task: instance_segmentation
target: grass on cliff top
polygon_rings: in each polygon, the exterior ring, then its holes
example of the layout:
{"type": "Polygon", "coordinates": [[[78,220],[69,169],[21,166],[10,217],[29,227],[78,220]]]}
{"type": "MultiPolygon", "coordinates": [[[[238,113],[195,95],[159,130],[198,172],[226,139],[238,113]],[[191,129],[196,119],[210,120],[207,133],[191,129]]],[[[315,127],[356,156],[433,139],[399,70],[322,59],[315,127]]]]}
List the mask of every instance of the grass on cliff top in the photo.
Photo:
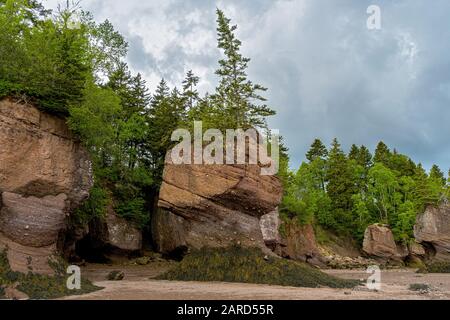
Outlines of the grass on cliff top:
{"type": "Polygon", "coordinates": [[[68,275],[65,275],[62,271],[66,269],[62,264],[58,266],[57,264],[52,265],[55,269],[57,275],[52,277],[43,275],[34,274],[30,272],[26,274],[12,271],[9,265],[6,251],[0,251],[0,299],[5,299],[5,288],[8,286],[16,285],[16,289],[26,294],[31,299],[54,299],[66,296],[83,294],[99,290],[100,288],[94,285],[87,280],[83,279],[81,281],[81,290],[69,290],[66,284],[68,275]]]}
{"type": "Polygon", "coordinates": [[[235,246],[227,248],[206,248],[199,250],[195,250],[188,255],[175,267],[157,278],[161,280],[196,281],[229,282],[249,283],[314,288],[324,286],[334,288],[352,288],[359,285],[359,281],[341,279],[326,274],[306,264],[274,257],[265,257],[260,248],[245,248],[235,246]]]}

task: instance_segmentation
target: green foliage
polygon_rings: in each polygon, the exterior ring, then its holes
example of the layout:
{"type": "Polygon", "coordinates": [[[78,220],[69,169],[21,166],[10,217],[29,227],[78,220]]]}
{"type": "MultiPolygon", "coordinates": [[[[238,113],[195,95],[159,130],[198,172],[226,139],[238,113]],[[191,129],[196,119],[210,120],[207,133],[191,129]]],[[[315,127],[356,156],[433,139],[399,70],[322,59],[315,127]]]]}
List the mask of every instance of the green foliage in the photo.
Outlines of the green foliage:
{"type": "Polygon", "coordinates": [[[397,220],[394,226],[393,231],[394,235],[397,240],[401,241],[406,244],[407,244],[410,239],[414,239],[413,229],[416,222],[417,208],[415,204],[411,201],[407,201],[400,204],[398,209],[398,213],[397,220]]]}
{"type": "Polygon", "coordinates": [[[355,194],[352,198],[354,203],[352,211],[353,223],[354,228],[351,233],[354,238],[360,243],[362,242],[366,228],[371,224],[378,221],[374,219],[368,207],[368,205],[362,194],[355,194]]]}
{"type": "Polygon", "coordinates": [[[224,56],[219,61],[219,67],[215,73],[219,78],[219,83],[214,94],[206,97],[193,109],[191,114],[199,120],[204,121],[208,127],[216,128],[221,130],[238,128],[247,129],[251,127],[267,128],[266,118],[275,114],[275,111],[265,104],[266,100],[261,94],[268,89],[259,84],[255,84],[247,78],[247,70],[250,59],[242,56],[240,49],[242,44],[240,40],[236,38],[235,32],[238,27],[230,24],[230,19],[226,17],[222,11],[217,9],[217,26],[218,48],[222,50],[224,56]]]}
{"type": "Polygon", "coordinates": [[[71,220],[72,224],[77,225],[87,225],[92,219],[97,218],[101,218],[106,216],[107,208],[110,201],[108,191],[102,188],[97,182],[90,191],[90,195],[89,199],[82,204],[82,206],[75,210],[75,211],[71,216],[71,220]]]}
{"type": "Polygon", "coordinates": [[[374,158],[374,162],[383,164],[383,165],[388,167],[389,165],[389,161],[391,156],[391,152],[387,146],[384,142],[380,141],[377,146],[375,152],[374,158]]]}
{"type": "Polygon", "coordinates": [[[379,220],[384,223],[389,223],[389,216],[395,209],[396,194],[399,189],[399,186],[396,177],[393,172],[380,163],[375,163],[374,167],[370,169],[368,177],[368,192],[369,196],[372,200],[373,205],[376,207],[379,215],[379,220]]]}
{"type": "Polygon", "coordinates": [[[122,110],[119,97],[111,90],[99,87],[90,81],[84,90],[83,99],[82,103],[71,106],[69,110],[70,116],[68,123],[73,132],[78,135],[89,150],[94,158],[94,162],[96,166],[103,166],[104,162],[111,160],[106,159],[107,155],[114,152],[115,140],[118,134],[118,119],[119,115],[122,110]]]}
{"type": "Polygon", "coordinates": [[[91,81],[84,91],[84,101],[80,104],[71,107],[68,122],[71,129],[80,136],[92,156],[97,184],[102,190],[93,188],[93,198],[78,211],[83,216],[97,217],[103,215],[107,200],[106,195],[109,191],[117,203],[116,207],[121,215],[141,226],[147,221],[148,212],[144,206],[145,188],[152,185],[151,171],[141,156],[145,152],[142,147],[147,130],[147,124],[143,114],[146,95],[146,91],[142,90],[142,81],[139,77],[126,79],[130,82],[120,81],[117,75],[115,84],[110,83],[110,87],[103,88],[96,85],[91,81]],[[111,87],[116,88],[117,94],[111,87]],[[138,95],[131,94],[138,91],[138,95]]]}
{"type": "Polygon", "coordinates": [[[171,136],[173,131],[180,128],[186,127],[187,109],[186,101],[176,89],[171,92],[164,79],[158,85],[156,92],[153,96],[146,118],[148,125],[146,144],[150,154],[149,163],[154,172],[153,177],[155,184],[159,186],[162,180],[162,175],[166,153],[175,143],[171,141],[171,136]]]}
{"type": "Polygon", "coordinates": [[[292,217],[297,217],[300,222],[304,224],[312,223],[316,217],[324,225],[332,226],[334,222],[329,214],[331,202],[326,193],[322,188],[322,176],[320,171],[322,167],[321,163],[322,159],[317,159],[309,164],[303,163],[297,173],[290,178],[290,182],[285,190],[285,195],[282,202],[281,211],[286,213],[292,217]]]}
{"type": "Polygon", "coordinates": [[[165,280],[194,281],[208,281],[229,282],[254,283],[300,287],[308,287],[315,288],[321,286],[325,286],[335,288],[351,288],[358,285],[359,281],[341,279],[330,276],[305,264],[283,259],[272,257],[265,258],[260,249],[256,248],[243,248],[235,246],[231,247],[218,249],[206,248],[194,251],[184,258],[182,262],[158,278],[165,280]]]}
{"type": "Polygon", "coordinates": [[[194,73],[190,70],[189,70],[184,81],[183,82],[183,97],[185,100],[187,104],[187,106],[189,110],[193,109],[194,105],[200,100],[200,97],[198,92],[196,88],[200,80],[200,78],[194,75],[194,73]]]}
{"type": "Polygon", "coordinates": [[[439,183],[443,186],[445,186],[446,182],[446,180],[444,174],[441,170],[437,165],[433,165],[430,171],[429,178],[435,182],[435,183],[439,184],[439,183]]]}
{"type": "Polygon", "coordinates": [[[54,17],[35,15],[36,5],[35,1],[13,1],[7,0],[4,5],[0,6],[0,41],[3,45],[0,49],[0,79],[13,85],[7,95],[16,95],[23,94],[35,100],[42,109],[59,114],[67,114],[67,104],[81,101],[84,84],[91,71],[91,63],[87,54],[89,50],[89,32],[85,21],[81,22],[77,29],[70,26],[75,12],[70,8],[61,9],[54,17]]]}
{"type": "Polygon", "coordinates": [[[432,273],[450,273],[450,263],[446,262],[434,262],[426,265],[427,272],[432,273]]]}
{"type": "MultiPolygon", "coordinates": [[[[0,251],[0,283],[4,286],[18,284],[17,289],[22,292],[28,295],[30,299],[54,299],[65,296],[75,295],[79,295],[99,290],[100,288],[95,286],[90,282],[82,277],[81,281],[81,290],[69,290],[67,287],[67,279],[69,275],[65,273],[65,268],[57,267],[56,274],[54,277],[36,274],[30,272],[26,274],[11,271],[8,261],[6,251],[0,251]]],[[[4,296],[4,289],[0,284],[0,300],[2,297],[2,292],[4,296]]],[[[58,265],[52,262],[51,266],[56,266],[58,265]]]]}
{"type": "Polygon", "coordinates": [[[383,142],[379,143],[373,159],[369,150],[364,146],[352,145],[347,157],[342,150],[338,141],[334,140],[330,149],[325,151],[321,141],[316,138],[306,156],[310,163],[303,163],[296,173],[287,170],[283,173],[284,197],[280,208],[285,217],[296,218],[303,223],[312,223],[343,236],[350,236],[362,244],[365,230],[370,224],[377,223],[387,224],[392,228],[396,241],[406,244],[413,238],[413,228],[417,214],[422,212],[428,204],[438,205],[440,201],[449,198],[449,186],[442,171],[434,165],[428,176],[420,164],[416,165],[410,158],[395,151],[391,152],[383,142]]]}
{"type": "Polygon", "coordinates": [[[97,24],[91,14],[68,2],[65,7],[61,5],[53,15],[35,0],[1,0],[0,7],[0,98],[10,96],[17,99],[32,102],[45,111],[65,116],[70,127],[91,153],[96,184],[90,199],[75,215],[75,223],[85,223],[93,218],[104,215],[107,198],[110,198],[117,213],[143,227],[148,221],[149,209],[162,181],[162,175],[166,153],[175,143],[171,141],[172,131],[181,128],[192,128],[192,120],[203,120],[205,129],[212,127],[223,129],[265,127],[267,117],[275,113],[264,104],[265,100],[259,93],[267,89],[248,80],[246,73],[249,60],[240,54],[241,43],[235,36],[236,27],[218,9],[218,46],[225,54],[218,67],[219,84],[214,94],[201,97],[196,87],[200,80],[192,71],[188,71],[181,90],[170,88],[163,79],[154,94],[150,94],[141,75],[133,75],[124,60],[129,45],[108,20],[97,24]]]}
{"type": "Polygon", "coordinates": [[[328,155],[328,151],[325,146],[320,139],[315,139],[310,149],[306,155],[306,159],[307,158],[309,162],[311,162],[319,158],[321,159],[325,159],[328,155]]]}
{"type": "Polygon", "coordinates": [[[137,198],[130,200],[125,200],[119,203],[115,208],[116,213],[120,216],[124,218],[135,222],[138,226],[143,227],[149,222],[149,216],[145,209],[145,200],[141,198],[137,198]]]}

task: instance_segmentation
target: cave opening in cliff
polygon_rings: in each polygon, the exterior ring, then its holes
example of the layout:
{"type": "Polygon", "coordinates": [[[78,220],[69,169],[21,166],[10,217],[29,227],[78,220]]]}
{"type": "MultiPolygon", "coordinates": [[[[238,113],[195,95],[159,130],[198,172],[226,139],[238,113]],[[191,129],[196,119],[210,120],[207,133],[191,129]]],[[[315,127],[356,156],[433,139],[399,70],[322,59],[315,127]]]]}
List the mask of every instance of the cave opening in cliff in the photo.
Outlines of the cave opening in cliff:
{"type": "Polygon", "coordinates": [[[103,244],[94,238],[90,234],[75,243],[75,253],[78,258],[82,261],[90,263],[95,263],[106,264],[112,262],[106,255],[108,250],[103,244]]]}

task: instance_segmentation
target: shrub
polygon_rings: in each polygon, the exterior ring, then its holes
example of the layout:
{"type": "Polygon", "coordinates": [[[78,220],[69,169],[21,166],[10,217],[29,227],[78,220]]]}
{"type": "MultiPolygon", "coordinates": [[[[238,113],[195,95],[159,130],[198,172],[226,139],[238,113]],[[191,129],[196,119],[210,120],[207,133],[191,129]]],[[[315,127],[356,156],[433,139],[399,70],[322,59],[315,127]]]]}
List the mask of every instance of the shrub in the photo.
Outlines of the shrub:
{"type": "Polygon", "coordinates": [[[95,183],[94,187],[90,190],[90,194],[89,199],[84,202],[81,207],[75,210],[74,214],[71,217],[71,223],[74,225],[85,225],[89,223],[92,219],[96,218],[100,218],[106,216],[107,206],[110,200],[109,197],[108,192],[97,183],[95,183]]]}
{"type": "Polygon", "coordinates": [[[138,226],[142,228],[148,223],[149,219],[149,215],[145,208],[145,200],[141,198],[137,198],[126,201],[120,202],[115,208],[117,214],[127,220],[134,222],[138,226]]]}

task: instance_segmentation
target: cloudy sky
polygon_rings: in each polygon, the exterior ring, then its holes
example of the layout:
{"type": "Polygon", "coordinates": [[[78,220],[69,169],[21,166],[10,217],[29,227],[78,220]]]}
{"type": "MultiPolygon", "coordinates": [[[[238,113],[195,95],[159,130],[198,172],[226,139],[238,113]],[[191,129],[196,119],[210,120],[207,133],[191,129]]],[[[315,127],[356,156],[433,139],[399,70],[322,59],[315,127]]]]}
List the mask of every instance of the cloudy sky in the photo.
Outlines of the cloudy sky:
{"type": "MultiPolygon", "coordinates": [[[[219,7],[239,26],[238,35],[243,42],[243,54],[252,58],[249,73],[251,79],[268,87],[269,104],[279,113],[270,120],[270,126],[280,130],[290,150],[293,167],[297,167],[304,158],[304,154],[315,137],[321,138],[328,145],[336,136],[347,150],[352,143],[363,144],[373,149],[379,140],[429,167],[436,162],[446,173],[450,166],[450,1],[446,0],[287,0],[229,0],[223,1],[199,0],[83,0],[82,6],[93,13],[98,21],[109,19],[126,38],[130,46],[128,61],[132,70],[143,74],[152,90],[163,76],[171,85],[179,85],[186,70],[193,69],[201,78],[201,91],[212,91],[216,83],[214,73],[220,53],[216,48],[215,7],[219,7]],[[369,16],[366,11],[371,3],[381,8],[381,30],[368,30],[366,22],[369,16]]],[[[55,7],[57,0],[45,0],[48,6],[55,7]]]]}

